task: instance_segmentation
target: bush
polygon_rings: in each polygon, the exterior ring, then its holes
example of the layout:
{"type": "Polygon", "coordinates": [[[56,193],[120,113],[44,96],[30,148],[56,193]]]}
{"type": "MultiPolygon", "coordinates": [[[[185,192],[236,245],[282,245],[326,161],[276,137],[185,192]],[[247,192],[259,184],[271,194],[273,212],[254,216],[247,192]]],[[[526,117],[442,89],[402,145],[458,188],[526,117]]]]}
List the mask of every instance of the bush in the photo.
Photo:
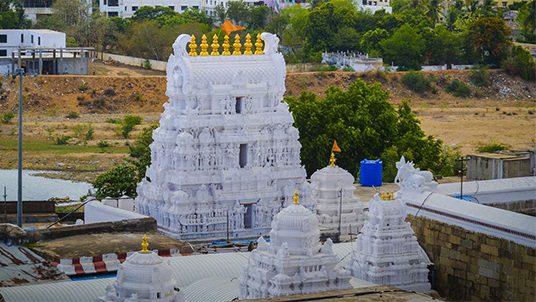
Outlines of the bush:
{"type": "Polygon", "coordinates": [[[89,90],[89,86],[86,84],[88,83],[82,82],[82,84],[80,84],[78,88],[80,92],[85,92],[89,90]]]}
{"type": "Polygon", "coordinates": [[[102,140],[98,142],[97,145],[100,148],[106,148],[110,147],[110,143],[104,140],[102,140]]]}
{"type": "Polygon", "coordinates": [[[315,67],[311,69],[311,71],[320,72],[325,72],[336,71],[338,70],[336,66],[328,65],[320,65],[322,66],[315,67]]]}
{"type": "Polygon", "coordinates": [[[69,140],[71,139],[71,136],[63,135],[59,136],[57,136],[54,143],[57,145],[67,145],[69,140]]]}
{"type": "Polygon", "coordinates": [[[143,63],[142,67],[145,69],[149,70],[152,69],[152,66],[149,60],[147,58],[143,63]]]}
{"type": "Polygon", "coordinates": [[[128,139],[129,137],[130,132],[134,129],[135,126],[141,124],[142,120],[143,119],[139,116],[131,115],[126,115],[123,119],[119,125],[119,128],[122,135],[125,139],[128,139]]]}
{"type": "Polygon", "coordinates": [[[66,118],[71,119],[76,119],[80,117],[80,114],[79,113],[74,111],[71,111],[67,113],[66,118]]]}
{"type": "Polygon", "coordinates": [[[453,79],[446,87],[446,91],[452,94],[457,97],[469,97],[471,94],[471,90],[464,82],[457,79],[453,79]]]}
{"type": "Polygon", "coordinates": [[[507,74],[520,76],[523,79],[530,81],[536,81],[536,60],[531,56],[529,52],[522,47],[518,46],[513,46],[510,51],[510,55],[502,62],[502,67],[507,74]]]}
{"type": "Polygon", "coordinates": [[[136,197],[137,175],[137,170],[135,166],[128,163],[115,166],[110,170],[98,176],[93,183],[93,185],[96,190],[96,198],[101,199],[107,197],[112,197],[116,198],[125,195],[132,197],[136,197]]]}
{"type": "Polygon", "coordinates": [[[107,88],[109,89],[105,89],[103,92],[104,95],[109,97],[114,96],[116,95],[116,91],[112,88],[107,88]]]}
{"type": "Polygon", "coordinates": [[[84,137],[86,141],[89,141],[93,139],[94,135],[94,129],[91,124],[88,127],[88,128],[85,134],[85,137],[84,137]]]}
{"type": "Polygon", "coordinates": [[[488,86],[490,85],[489,72],[487,68],[488,67],[482,66],[477,68],[472,69],[470,76],[470,80],[472,84],[478,87],[488,86]]]}
{"type": "Polygon", "coordinates": [[[477,150],[482,153],[491,153],[506,150],[507,148],[507,146],[506,145],[495,141],[492,141],[488,143],[488,144],[480,146],[477,150]]]}
{"type": "Polygon", "coordinates": [[[404,85],[407,88],[415,92],[420,93],[424,93],[432,90],[432,88],[430,80],[425,77],[423,73],[419,72],[412,71],[405,74],[401,77],[401,81],[404,85]]]}
{"type": "Polygon", "coordinates": [[[12,112],[6,112],[1,115],[1,119],[2,123],[7,124],[11,122],[11,121],[15,116],[16,115],[12,112]]]}

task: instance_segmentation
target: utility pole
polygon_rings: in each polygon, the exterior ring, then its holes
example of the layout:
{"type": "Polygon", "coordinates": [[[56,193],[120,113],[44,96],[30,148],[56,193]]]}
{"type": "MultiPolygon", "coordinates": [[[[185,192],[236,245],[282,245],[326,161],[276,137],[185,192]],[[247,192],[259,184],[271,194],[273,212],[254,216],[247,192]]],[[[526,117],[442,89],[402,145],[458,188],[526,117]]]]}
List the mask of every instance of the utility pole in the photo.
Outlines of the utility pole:
{"type": "Polygon", "coordinates": [[[19,97],[18,120],[18,179],[17,202],[17,225],[22,228],[22,209],[23,211],[22,202],[22,141],[22,135],[23,129],[22,125],[23,121],[22,116],[23,118],[23,83],[24,71],[19,64],[18,68],[13,75],[13,79],[19,76],[19,97]]]}
{"type": "Polygon", "coordinates": [[[339,227],[338,225],[339,233],[339,241],[341,241],[341,231],[342,213],[342,203],[343,193],[343,189],[341,188],[339,192],[340,201],[339,204],[339,227]]]}
{"type": "Polygon", "coordinates": [[[469,161],[469,157],[459,157],[458,159],[460,162],[460,170],[457,171],[460,173],[461,180],[460,183],[460,199],[464,200],[463,199],[463,177],[465,169],[464,166],[464,161],[465,163],[468,159],[469,161]]]}

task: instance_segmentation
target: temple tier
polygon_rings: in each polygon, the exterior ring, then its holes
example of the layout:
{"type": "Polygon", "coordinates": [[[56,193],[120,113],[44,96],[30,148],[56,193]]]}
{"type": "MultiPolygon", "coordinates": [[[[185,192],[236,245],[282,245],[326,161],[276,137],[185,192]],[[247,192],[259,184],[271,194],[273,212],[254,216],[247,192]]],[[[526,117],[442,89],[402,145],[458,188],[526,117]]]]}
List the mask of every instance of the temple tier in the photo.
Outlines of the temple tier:
{"type": "MultiPolygon", "coordinates": [[[[219,41],[212,41],[212,55],[208,55],[208,41],[203,37],[199,56],[194,38],[187,35],[180,35],[173,45],[174,53],[170,56],[167,67],[167,95],[169,99],[161,116],[160,125],[154,132],[151,147],[151,164],[137,190],[136,209],[139,213],[155,217],[160,230],[173,237],[186,240],[208,240],[218,238],[241,238],[268,234],[273,216],[289,203],[295,190],[300,190],[306,196],[309,189],[305,181],[306,173],[300,162],[299,132],[293,126],[293,119],[286,104],[281,102],[285,91],[285,63],[282,55],[277,52],[278,39],[275,35],[264,33],[257,37],[255,54],[229,55],[229,37],[225,37],[222,47],[224,51],[219,55],[219,41]],[[261,37],[264,42],[264,49],[260,51],[261,37]]],[[[235,54],[241,53],[240,39],[236,35],[233,49],[235,54]]],[[[252,42],[246,41],[246,52],[251,53],[252,42]]],[[[305,205],[312,208],[312,204],[306,199],[305,205]]]]}

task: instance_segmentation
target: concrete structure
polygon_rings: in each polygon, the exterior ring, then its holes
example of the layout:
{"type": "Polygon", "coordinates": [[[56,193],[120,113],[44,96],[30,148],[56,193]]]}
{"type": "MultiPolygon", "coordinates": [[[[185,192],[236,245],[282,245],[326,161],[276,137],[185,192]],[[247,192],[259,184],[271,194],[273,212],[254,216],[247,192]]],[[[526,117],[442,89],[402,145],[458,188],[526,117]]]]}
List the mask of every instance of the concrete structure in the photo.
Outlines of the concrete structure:
{"type": "Polygon", "coordinates": [[[479,180],[498,179],[531,176],[536,175],[536,152],[532,151],[518,152],[486,153],[474,154],[470,155],[467,164],[467,180],[479,180]]]}
{"type": "MultiPolygon", "coordinates": [[[[43,17],[52,15],[53,11],[52,7],[54,0],[23,0],[22,3],[26,17],[34,22],[43,17]]],[[[91,17],[92,11],[92,0],[78,0],[84,2],[87,7],[87,15],[91,17]]]]}
{"type": "MultiPolygon", "coordinates": [[[[175,11],[180,13],[190,9],[201,9],[204,0],[101,0],[99,4],[99,10],[108,16],[118,16],[124,18],[129,18],[133,16],[136,11],[143,6],[159,7],[168,7],[175,11]]],[[[213,1],[219,3],[220,1],[213,1]]]]}
{"type": "Polygon", "coordinates": [[[169,57],[167,72],[167,94],[169,100],[161,117],[160,126],[154,132],[151,147],[151,164],[137,190],[136,211],[155,218],[163,232],[178,239],[191,240],[205,240],[248,237],[266,235],[269,231],[272,218],[281,209],[292,202],[293,191],[298,190],[304,195],[304,205],[313,209],[313,204],[307,197],[309,188],[305,180],[306,172],[300,161],[300,147],[298,130],[292,126],[293,120],[286,103],[281,102],[285,89],[285,64],[282,54],[277,51],[279,39],[275,35],[264,33],[254,41],[247,36],[244,45],[244,55],[240,55],[242,47],[238,35],[234,42],[234,55],[229,55],[230,42],[227,36],[222,46],[225,51],[220,55],[218,41],[212,41],[212,55],[208,55],[209,45],[205,38],[201,39],[201,55],[197,54],[197,45],[190,35],[180,35],[173,45],[174,54],[169,57]],[[255,55],[251,50],[255,41],[255,55]]]}
{"type": "Polygon", "coordinates": [[[357,0],[357,5],[360,10],[366,11],[370,11],[371,13],[375,13],[376,11],[383,10],[388,13],[392,13],[392,8],[390,5],[390,0],[357,0]]]}
{"type": "Polygon", "coordinates": [[[38,30],[22,30],[0,29],[0,74],[5,74],[12,73],[19,67],[25,69],[26,73],[35,74],[88,74],[89,54],[92,48],[66,48],[66,37],[65,33],[48,30],[36,29],[38,30]]]}
{"type": "Polygon", "coordinates": [[[321,233],[339,234],[343,236],[352,234],[356,235],[363,226],[365,219],[362,203],[354,196],[355,189],[354,184],[355,178],[345,170],[335,165],[334,157],[332,163],[328,166],[315,172],[311,177],[312,199],[316,201],[316,212],[318,219],[321,233]]]}
{"type": "Polygon", "coordinates": [[[173,277],[173,272],[166,261],[155,253],[148,250],[147,236],[143,236],[142,250],[134,253],[128,257],[124,263],[120,264],[116,279],[114,283],[106,289],[106,295],[97,299],[98,302],[185,302],[184,295],[174,289],[176,281],[173,277]]]}
{"type": "Polygon", "coordinates": [[[132,211],[134,209],[125,209],[108,205],[105,203],[110,203],[110,200],[104,199],[101,203],[97,200],[89,201],[84,207],[84,223],[88,224],[104,222],[110,222],[126,220],[147,218],[147,216],[138,214],[132,211]]]}
{"type": "Polygon", "coordinates": [[[429,261],[419,245],[410,224],[405,221],[406,215],[406,207],[398,193],[396,199],[393,193],[382,193],[380,198],[380,194],[376,194],[371,201],[368,219],[357,238],[354,249],[350,266],[353,276],[377,284],[385,284],[408,290],[423,292],[430,292],[431,286],[428,280],[428,269],[429,261]]]}
{"type": "Polygon", "coordinates": [[[315,293],[325,291],[346,289],[351,288],[349,281],[351,275],[347,270],[336,268],[338,260],[332,249],[333,243],[329,238],[322,246],[319,242],[319,231],[317,218],[314,213],[299,204],[299,199],[297,191],[294,197],[294,203],[283,210],[274,217],[270,234],[271,243],[267,243],[263,237],[259,237],[257,249],[253,251],[240,276],[240,299],[249,299],[267,298],[287,295],[315,293]]]}
{"type": "Polygon", "coordinates": [[[380,71],[384,70],[382,58],[369,58],[367,54],[339,52],[335,53],[322,53],[322,63],[330,65],[335,66],[340,69],[347,68],[351,68],[357,72],[380,71]]]}

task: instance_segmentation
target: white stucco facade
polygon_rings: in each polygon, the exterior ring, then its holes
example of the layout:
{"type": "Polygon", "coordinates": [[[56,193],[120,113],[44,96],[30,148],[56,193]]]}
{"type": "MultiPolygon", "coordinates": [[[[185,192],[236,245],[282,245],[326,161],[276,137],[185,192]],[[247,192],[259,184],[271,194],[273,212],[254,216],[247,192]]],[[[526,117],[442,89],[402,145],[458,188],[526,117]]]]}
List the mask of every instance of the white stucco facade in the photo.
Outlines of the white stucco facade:
{"type": "Polygon", "coordinates": [[[154,132],[151,147],[151,164],[137,190],[136,209],[139,213],[155,217],[161,231],[173,237],[188,240],[223,239],[229,234],[230,238],[238,238],[265,235],[269,232],[272,217],[292,201],[293,191],[298,190],[302,192],[303,205],[314,208],[308,197],[309,187],[305,181],[306,173],[300,162],[300,147],[298,130],[293,127],[293,118],[282,99],[285,88],[285,63],[283,57],[277,50],[279,39],[274,35],[263,32],[264,54],[246,55],[190,56],[185,48],[192,38],[188,35],[180,35],[173,45],[174,54],[169,57],[167,72],[167,95],[169,99],[161,116],[160,125],[154,132]]]}
{"type": "Polygon", "coordinates": [[[388,13],[392,13],[392,8],[390,5],[390,0],[357,0],[357,5],[360,10],[366,11],[370,11],[371,13],[375,13],[376,11],[383,10],[388,13]]]}
{"type": "Polygon", "coordinates": [[[335,267],[339,261],[338,257],[333,252],[333,242],[329,238],[324,244],[320,244],[318,222],[315,214],[298,203],[298,198],[296,195],[294,204],[287,207],[274,217],[270,234],[271,243],[267,243],[263,237],[259,237],[257,249],[252,252],[247,264],[243,269],[240,275],[240,299],[252,299],[276,297],[284,295],[305,294],[334,290],[338,290],[351,288],[349,281],[351,277],[349,271],[335,267]]]}
{"type": "Polygon", "coordinates": [[[136,11],[143,6],[158,7],[168,7],[175,11],[180,13],[190,9],[201,9],[203,0],[101,0],[99,4],[99,10],[108,16],[116,16],[126,18],[132,17],[136,11]]]}

